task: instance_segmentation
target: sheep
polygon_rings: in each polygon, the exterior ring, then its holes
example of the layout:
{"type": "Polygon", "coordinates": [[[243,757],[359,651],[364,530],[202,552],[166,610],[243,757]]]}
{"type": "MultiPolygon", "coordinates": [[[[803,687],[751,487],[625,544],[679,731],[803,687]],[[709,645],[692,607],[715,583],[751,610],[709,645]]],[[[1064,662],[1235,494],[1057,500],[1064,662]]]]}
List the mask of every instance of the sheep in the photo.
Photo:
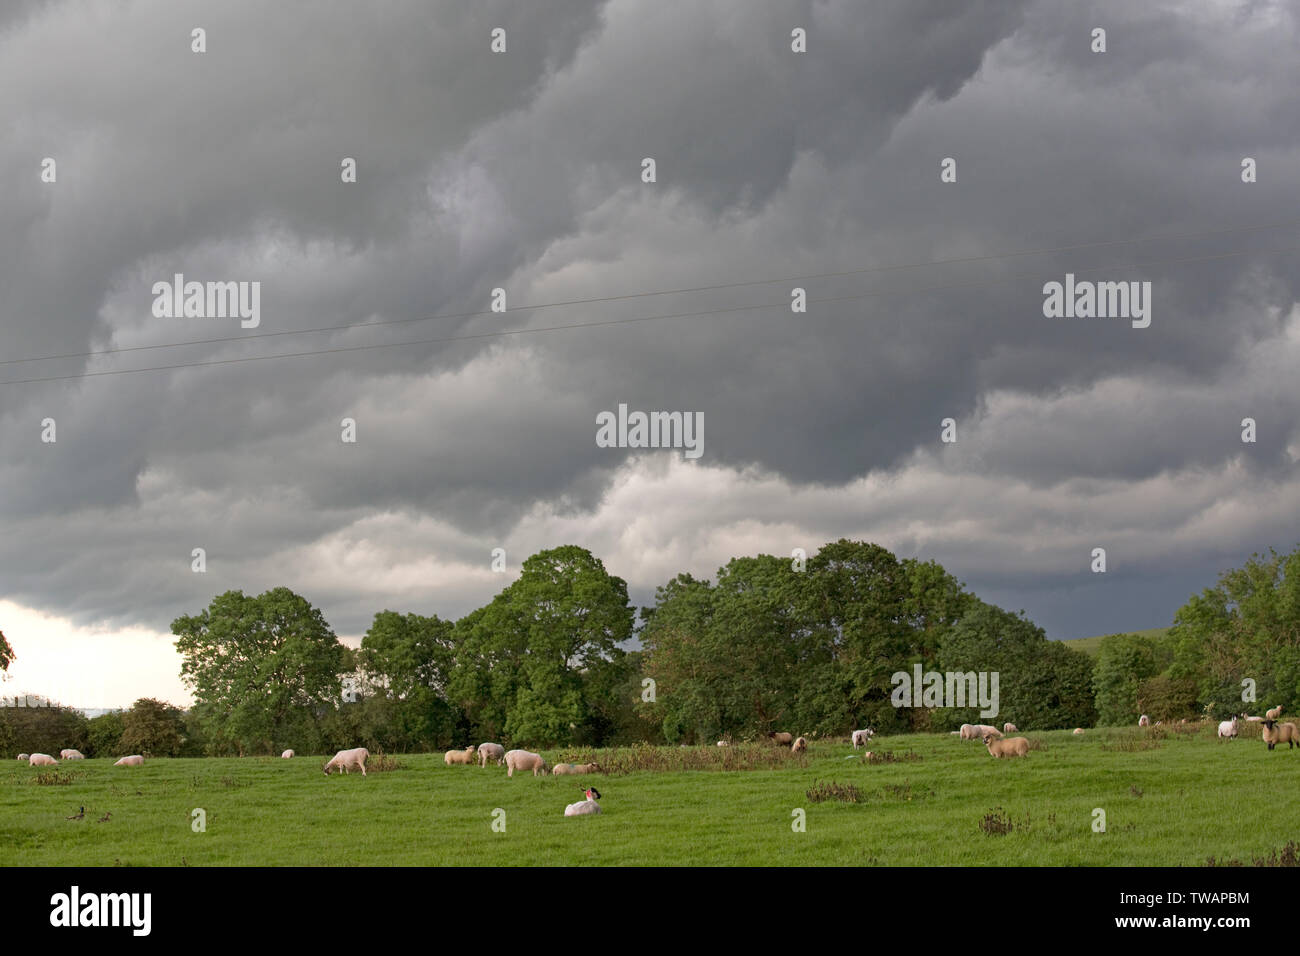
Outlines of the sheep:
{"type": "Polygon", "coordinates": [[[1004,734],[1008,734],[1018,732],[1018,728],[1014,724],[1010,722],[1004,723],[1003,732],[1004,734]]]}
{"type": "Polygon", "coordinates": [[[142,765],[144,759],[142,755],[130,755],[121,758],[115,762],[114,766],[138,767],[142,765]]]}
{"type": "Polygon", "coordinates": [[[584,764],[580,764],[567,763],[557,764],[552,771],[552,775],[579,775],[600,772],[600,766],[595,762],[584,764]]]}
{"type": "Polygon", "coordinates": [[[1266,715],[1267,719],[1275,721],[1279,718],[1283,710],[1282,704],[1277,706],[1266,711],[1266,715]]]}
{"type": "Polygon", "coordinates": [[[79,751],[75,749],[64,749],[60,751],[60,758],[67,760],[84,759],[84,755],[79,751]]]}
{"type": "Polygon", "coordinates": [[[791,751],[794,753],[806,753],[807,745],[806,737],[800,736],[791,744],[791,751]]]}
{"type": "Polygon", "coordinates": [[[1148,715],[1144,714],[1140,716],[1138,724],[1139,727],[1145,727],[1150,726],[1150,720],[1148,715]]]}
{"type": "Polygon", "coordinates": [[[716,742],[716,746],[720,747],[724,747],[728,746],[728,742],[724,740],[720,740],[716,742]]]}
{"type": "Polygon", "coordinates": [[[567,805],[564,812],[564,816],[569,817],[574,816],[598,814],[602,812],[600,806],[597,802],[600,798],[600,793],[594,788],[585,788],[584,792],[586,799],[582,801],[567,805]]]}
{"type": "Polygon", "coordinates": [[[20,761],[25,761],[30,758],[30,754],[26,753],[19,753],[16,759],[20,761]]]}
{"type": "Polygon", "coordinates": [[[29,766],[54,766],[59,762],[47,754],[37,753],[33,753],[28,757],[29,766]]]}
{"type": "Polygon", "coordinates": [[[792,744],[794,739],[793,734],[786,732],[774,732],[769,734],[770,739],[776,744],[788,746],[792,744]]]}
{"type": "Polygon", "coordinates": [[[1289,722],[1278,725],[1276,721],[1272,719],[1263,721],[1262,737],[1267,744],[1267,749],[1272,751],[1277,743],[1287,742],[1289,750],[1300,744],[1300,733],[1297,729],[1296,724],[1289,722]]]}
{"type": "Polygon", "coordinates": [[[967,740],[978,739],[977,731],[976,725],[968,724],[962,724],[959,732],[960,740],[967,740]]]}
{"type": "Polygon", "coordinates": [[[452,750],[445,753],[444,758],[446,765],[472,765],[475,748],[472,744],[464,750],[452,750]]]}
{"type": "Polygon", "coordinates": [[[365,765],[370,753],[365,747],[339,751],[322,769],[325,775],[330,776],[332,769],[340,769],[347,775],[350,769],[359,769],[362,773],[363,777],[367,775],[365,765]]]}
{"type": "Polygon", "coordinates": [[[857,749],[860,743],[865,747],[874,734],[874,730],[869,728],[865,729],[852,731],[852,744],[854,749],[857,749]]]}
{"type": "Polygon", "coordinates": [[[287,749],[282,752],[281,759],[291,759],[295,756],[295,752],[291,749],[287,749]]]}
{"type": "MultiPolygon", "coordinates": [[[[1265,718],[1258,716],[1247,716],[1246,719],[1249,722],[1262,722],[1265,718]]],[[[1187,723],[1184,719],[1183,723],[1187,723]]]]}
{"type": "Polygon", "coordinates": [[[1230,739],[1235,738],[1238,734],[1238,719],[1235,715],[1230,721],[1223,721],[1219,723],[1217,736],[1221,739],[1230,739]]]}
{"type": "Polygon", "coordinates": [[[1081,735],[1085,733],[1085,730],[1082,728],[1076,728],[1071,732],[1076,735],[1081,735]]]}
{"type": "Polygon", "coordinates": [[[1029,743],[1027,738],[1019,737],[1000,739],[991,734],[985,736],[983,740],[990,755],[996,758],[1009,757],[1027,757],[1029,743]]]}
{"type": "Polygon", "coordinates": [[[546,774],[550,769],[548,764],[541,755],[524,750],[516,749],[505,753],[505,764],[508,770],[508,777],[512,777],[515,770],[525,771],[531,769],[535,778],[539,773],[546,774]]]}

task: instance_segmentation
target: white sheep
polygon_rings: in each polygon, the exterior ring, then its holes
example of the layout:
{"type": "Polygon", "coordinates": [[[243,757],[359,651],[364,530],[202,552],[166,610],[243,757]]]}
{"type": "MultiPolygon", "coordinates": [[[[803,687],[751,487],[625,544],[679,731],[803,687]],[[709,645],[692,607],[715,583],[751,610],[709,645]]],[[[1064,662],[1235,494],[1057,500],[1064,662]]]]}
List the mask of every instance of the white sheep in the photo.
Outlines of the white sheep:
{"type": "Polygon", "coordinates": [[[595,762],[584,764],[579,764],[567,763],[557,764],[552,771],[552,775],[582,775],[600,772],[599,764],[595,762]]]}
{"type": "Polygon", "coordinates": [[[1082,728],[1076,728],[1071,732],[1076,735],[1081,735],[1085,733],[1085,730],[1082,728]]]}
{"type": "Polygon", "coordinates": [[[1008,734],[1018,732],[1018,728],[1014,724],[1010,722],[1004,723],[1003,732],[1004,734],[1008,734]]]}
{"type": "Polygon", "coordinates": [[[49,755],[40,753],[33,753],[28,757],[29,766],[53,766],[59,762],[49,755]]]}
{"type": "Polygon", "coordinates": [[[769,734],[769,738],[776,744],[788,746],[792,744],[794,739],[792,734],[787,732],[774,732],[769,734]]]}
{"type": "Polygon", "coordinates": [[[716,746],[720,747],[724,747],[728,746],[728,742],[724,740],[720,740],[716,742],[716,746]]]}
{"type": "Polygon", "coordinates": [[[444,758],[446,765],[472,765],[475,751],[474,745],[471,745],[464,750],[453,750],[445,753],[444,758]]]}
{"type": "Polygon", "coordinates": [[[996,758],[1009,757],[1023,757],[1027,756],[1029,744],[1027,738],[1020,737],[1001,739],[991,734],[985,736],[983,740],[990,755],[996,758]]]}
{"type": "Polygon", "coordinates": [[[600,793],[594,788],[585,788],[585,800],[567,805],[564,812],[564,816],[569,817],[583,815],[601,814],[601,807],[597,802],[600,798],[600,793]]]}
{"type": "Polygon", "coordinates": [[[865,747],[874,734],[874,730],[869,728],[865,729],[852,731],[852,744],[854,749],[857,749],[860,744],[865,747]]]}
{"type": "MultiPolygon", "coordinates": [[[[1265,718],[1258,716],[1247,716],[1246,719],[1249,722],[1262,722],[1265,718]]],[[[1186,723],[1185,719],[1182,723],[1186,723]]]]}
{"type": "Polygon", "coordinates": [[[1266,711],[1266,715],[1267,719],[1275,721],[1279,718],[1283,710],[1283,705],[1279,705],[1266,711]]]}
{"type": "Polygon", "coordinates": [[[291,749],[287,749],[282,752],[281,759],[291,759],[295,756],[295,752],[291,749]]]}
{"type": "Polygon", "coordinates": [[[323,771],[328,777],[333,769],[340,769],[347,775],[350,769],[359,769],[363,776],[367,776],[365,764],[370,754],[366,748],[363,747],[340,751],[324,765],[323,771]]]}
{"type": "Polygon", "coordinates": [[[25,761],[30,758],[30,754],[26,753],[19,753],[16,759],[20,761],[25,761]]]}
{"type": "Polygon", "coordinates": [[[1144,714],[1140,716],[1138,727],[1146,727],[1150,725],[1150,720],[1148,715],[1144,714]]]}
{"type": "Polygon", "coordinates": [[[1300,744],[1300,732],[1295,724],[1290,722],[1275,725],[1277,721],[1270,719],[1263,722],[1261,730],[1262,738],[1267,744],[1267,749],[1272,751],[1277,743],[1288,742],[1288,750],[1300,744]]]}
{"type": "Polygon", "coordinates": [[[807,745],[806,737],[800,736],[792,743],[791,750],[794,753],[806,753],[807,745]]]}
{"type": "Polygon", "coordinates": [[[60,751],[60,759],[70,760],[84,759],[84,755],[79,751],[75,749],[64,749],[60,751]]]}
{"type": "Polygon", "coordinates": [[[481,769],[486,766],[488,759],[494,760],[499,765],[503,765],[504,761],[505,751],[503,746],[496,743],[486,742],[479,745],[477,749],[481,769]]]}
{"type": "Polygon", "coordinates": [[[1223,721],[1219,723],[1217,736],[1222,739],[1231,739],[1238,736],[1238,719],[1235,715],[1230,721],[1223,721]]]}
{"type": "Polygon", "coordinates": [[[515,770],[525,771],[530,769],[534,776],[547,773],[549,769],[547,762],[538,754],[519,749],[509,751],[505,755],[505,761],[508,771],[508,777],[512,777],[515,770]]]}
{"type": "Polygon", "coordinates": [[[130,755],[121,758],[115,762],[114,766],[138,767],[142,765],[144,759],[142,755],[130,755]]]}

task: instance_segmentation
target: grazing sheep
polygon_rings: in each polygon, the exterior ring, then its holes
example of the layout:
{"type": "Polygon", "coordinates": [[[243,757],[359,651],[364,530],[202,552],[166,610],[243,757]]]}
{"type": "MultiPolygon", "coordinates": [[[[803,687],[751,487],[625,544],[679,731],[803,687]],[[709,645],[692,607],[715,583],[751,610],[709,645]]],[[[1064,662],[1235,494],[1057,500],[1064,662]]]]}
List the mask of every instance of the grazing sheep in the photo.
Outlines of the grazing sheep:
{"type": "Polygon", "coordinates": [[[59,762],[49,755],[39,753],[35,753],[28,756],[29,766],[53,766],[59,762]]]}
{"type": "Polygon", "coordinates": [[[800,736],[791,744],[791,751],[794,753],[802,753],[806,752],[807,746],[807,742],[804,737],[800,736]]]}
{"type": "Polygon", "coordinates": [[[1223,721],[1219,723],[1217,736],[1222,739],[1230,739],[1235,738],[1238,734],[1238,719],[1235,715],[1230,721],[1223,721]]]}
{"type": "Polygon", "coordinates": [[[20,761],[24,761],[29,759],[30,755],[31,754],[23,753],[18,754],[16,759],[20,761]]]}
{"type": "Polygon", "coordinates": [[[1014,724],[1010,722],[1004,723],[1003,732],[1004,734],[1008,734],[1018,732],[1018,728],[1014,724]]]}
{"type": "Polygon", "coordinates": [[[869,728],[865,729],[852,731],[852,745],[855,750],[860,744],[865,747],[874,734],[874,730],[869,728]]]}
{"type": "Polygon", "coordinates": [[[1085,730],[1082,728],[1075,728],[1072,733],[1076,735],[1081,735],[1085,733],[1085,730]]]}
{"type": "Polygon", "coordinates": [[[508,777],[512,777],[515,770],[525,771],[531,770],[534,776],[547,773],[550,765],[538,754],[518,749],[509,751],[505,755],[505,764],[508,770],[508,777]]]}
{"type": "Polygon", "coordinates": [[[1296,724],[1289,722],[1278,725],[1274,719],[1264,720],[1261,731],[1262,737],[1267,744],[1267,749],[1272,751],[1277,743],[1286,742],[1289,750],[1300,744],[1300,733],[1297,729],[1296,724]]]}
{"type": "Polygon", "coordinates": [[[291,749],[287,749],[281,754],[282,759],[292,759],[295,755],[295,751],[291,749]]]}
{"type": "Polygon", "coordinates": [[[1280,716],[1283,710],[1282,704],[1277,706],[1266,711],[1266,715],[1267,719],[1276,721],[1280,716]]]}
{"type": "Polygon", "coordinates": [[[144,759],[142,755],[130,755],[119,759],[115,762],[114,766],[138,767],[142,765],[144,759]]]}
{"type": "Polygon", "coordinates": [[[84,759],[84,755],[79,751],[75,749],[64,749],[60,751],[60,758],[65,760],[70,759],[84,759]]]}
{"type": "Polygon", "coordinates": [[[586,799],[582,801],[567,805],[564,812],[564,816],[569,817],[574,816],[598,814],[602,812],[600,806],[597,802],[600,798],[600,793],[594,788],[586,788],[584,791],[586,799]]]}
{"type": "Polygon", "coordinates": [[[322,768],[326,776],[330,775],[333,769],[340,769],[347,775],[350,769],[359,769],[363,776],[367,776],[365,764],[370,754],[365,747],[340,751],[329,761],[322,768]]]}
{"type": "Polygon", "coordinates": [[[960,740],[968,740],[979,739],[976,725],[968,724],[962,724],[959,732],[960,740]]]}
{"type": "Polygon", "coordinates": [[[1138,727],[1146,727],[1150,725],[1150,720],[1148,716],[1144,714],[1140,716],[1138,727]]]}
{"type": "Polygon", "coordinates": [[[567,763],[557,764],[552,771],[552,775],[580,775],[600,772],[599,764],[595,762],[585,764],[580,764],[567,763]]]}
{"type": "Polygon", "coordinates": [[[476,747],[471,745],[464,750],[452,750],[445,753],[444,758],[446,765],[471,765],[474,761],[473,759],[476,747]]]}
{"type": "Polygon", "coordinates": [[[769,734],[770,739],[776,744],[788,746],[792,744],[794,739],[793,734],[786,732],[774,732],[769,734]]]}
{"type": "Polygon", "coordinates": [[[485,742],[478,746],[479,761],[481,769],[485,767],[489,759],[494,760],[499,766],[504,764],[505,751],[503,746],[497,743],[485,742]]]}
{"type": "Polygon", "coordinates": [[[983,740],[990,755],[996,758],[1009,757],[1027,757],[1029,743],[1027,738],[1021,737],[999,739],[992,734],[984,736],[983,740]]]}

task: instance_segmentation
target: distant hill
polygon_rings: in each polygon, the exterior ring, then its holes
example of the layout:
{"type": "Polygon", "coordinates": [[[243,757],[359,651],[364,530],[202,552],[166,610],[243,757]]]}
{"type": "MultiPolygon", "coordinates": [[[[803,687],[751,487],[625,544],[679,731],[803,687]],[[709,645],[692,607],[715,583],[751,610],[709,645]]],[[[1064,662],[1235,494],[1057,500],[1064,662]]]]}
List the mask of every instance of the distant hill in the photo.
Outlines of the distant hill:
{"type": "MultiPolygon", "coordinates": [[[[1074,649],[1079,650],[1093,657],[1097,656],[1102,639],[1108,635],[1098,635],[1090,637],[1068,640],[1061,642],[1074,649]]],[[[1164,635],[1170,628],[1164,627],[1128,632],[1139,636],[1154,639],[1164,635]]]]}

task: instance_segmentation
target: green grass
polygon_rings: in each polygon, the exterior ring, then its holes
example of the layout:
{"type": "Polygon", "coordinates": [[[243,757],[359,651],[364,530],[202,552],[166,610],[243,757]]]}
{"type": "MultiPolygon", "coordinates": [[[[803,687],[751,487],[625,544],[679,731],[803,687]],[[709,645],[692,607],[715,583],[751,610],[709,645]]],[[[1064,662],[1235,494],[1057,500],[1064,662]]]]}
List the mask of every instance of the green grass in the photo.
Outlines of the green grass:
{"type": "MultiPolygon", "coordinates": [[[[1068,640],[1061,642],[1076,650],[1082,651],[1095,658],[1099,652],[1100,644],[1104,637],[1110,635],[1098,635],[1090,637],[1068,640]]],[[[1129,632],[1137,636],[1154,639],[1164,635],[1170,628],[1163,627],[1129,632]]]]}
{"type": "Polygon", "coordinates": [[[981,745],[946,735],[918,735],[873,741],[872,750],[915,751],[921,760],[868,765],[845,743],[813,742],[806,762],[790,757],[786,769],[653,772],[588,777],[507,778],[503,768],[445,767],[440,755],[400,755],[400,768],[379,774],[324,777],[319,758],[159,759],[132,770],[97,759],[59,765],[71,783],[35,785],[38,770],[12,760],[0,766],[0,860],[7,865],[528,865],[533,864],[762,865],[1201,865],[1211,856],[1249,861],[1300,837],[1300,752],[1268,751],[1257,738],[1218,743],[1207,728],[1194,737],[1169,734],[1152,750],[1122,750],[1146,732],[1133,729],[1027,734],[1047,746],[1022,760],[992,760],[981,745]],[[594,782],[603,793],[601,816],[564,819],[563,805],[580,799],[579,782],[594,782]],[[854,785],[859,802],[811,801],[806,792],[819,782],[854,785]],[[979,827],[986,814],[999,810],[1014,826],[1010,833],[992,836],[979,827]],[[191,831],[191,810],[206,809],[207,831],[191,831]],[[791,832],[794,808],[806,810],[807,832],[791,832]],[[1094,807],[1106,811],[1107,833],[1092,832],[1094,807]],[[505,809],[506,833],[491,831],[493,808],[505,809]],[[84,804],[85,820],[65,820],[84,804]]]}

